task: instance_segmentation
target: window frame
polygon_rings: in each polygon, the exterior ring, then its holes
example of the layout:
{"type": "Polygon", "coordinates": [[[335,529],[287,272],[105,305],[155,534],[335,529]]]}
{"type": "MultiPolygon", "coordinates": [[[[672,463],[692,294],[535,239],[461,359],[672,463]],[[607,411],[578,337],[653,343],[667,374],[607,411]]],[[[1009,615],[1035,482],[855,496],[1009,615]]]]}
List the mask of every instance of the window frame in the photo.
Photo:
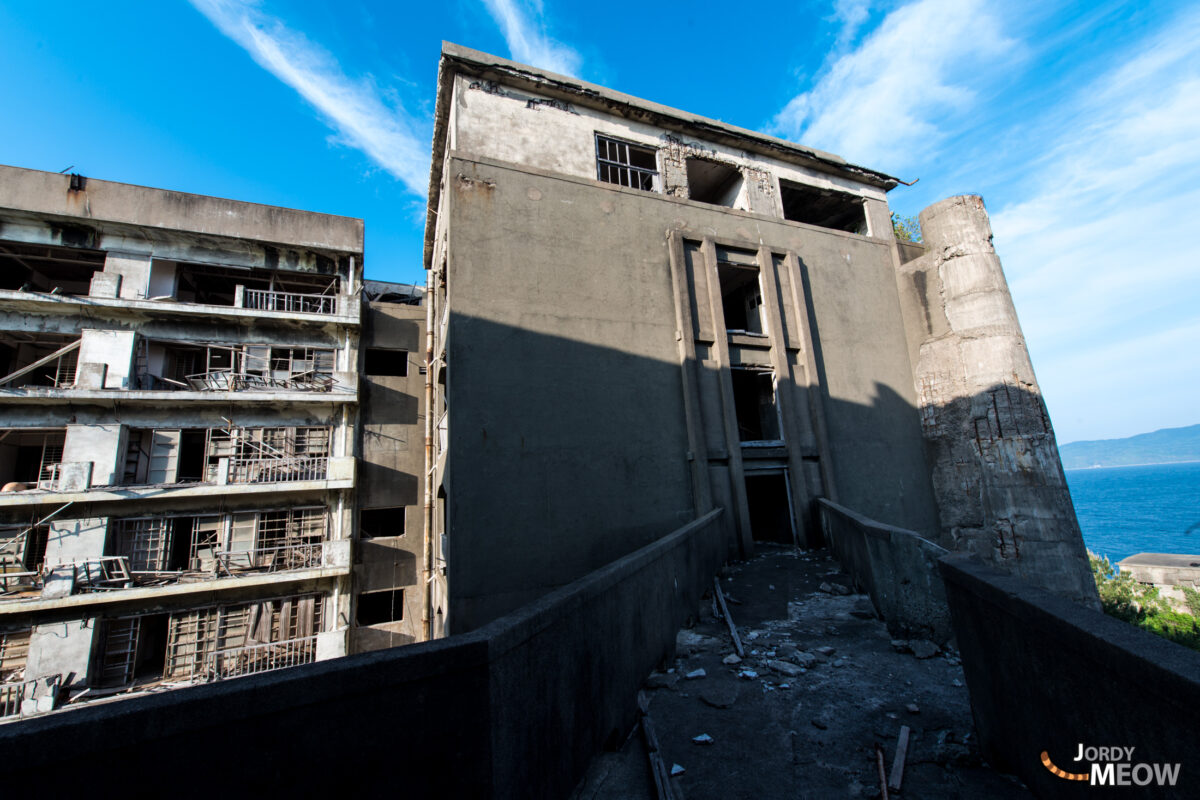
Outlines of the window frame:
{"type": "Polygon", "coordinates": [[[594,148],[596,160],[597,180],[613,185],[645,191],[661,193],[661,172],[658,154],[658,148],[614,137],[597,131],[594,135],[594,148]],[[645,167],[635,166],[630,158],[630,147],[653,155],[656,167],[652,170],[645,167]],[[625,162],[614,160],[601,152],[602,143],[606,144],[611,143],[624,148],[625,162]],[[630,182],[625,183],[604,178],[605,167],[627,176],[630,182]],[[638,185],[633,185],[633,175],[649,178],[650,186],[639,185],[645,182],[639,178],[638,185]]]}

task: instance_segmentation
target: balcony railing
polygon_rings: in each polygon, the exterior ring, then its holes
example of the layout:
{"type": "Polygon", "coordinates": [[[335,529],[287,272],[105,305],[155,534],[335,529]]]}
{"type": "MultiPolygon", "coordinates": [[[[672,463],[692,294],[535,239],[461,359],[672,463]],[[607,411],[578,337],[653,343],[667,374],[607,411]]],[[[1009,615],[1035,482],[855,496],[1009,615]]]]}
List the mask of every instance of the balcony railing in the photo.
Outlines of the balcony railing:
{"type": "Polygon", "coordinates": [[[211,371],[186,376],[187,386],[196,391],[245,391],[277,389],[328,392],[333,387],[334,379],[332,373],[311,371],[295,374],[285,380],[251,373],[238,373],[227,371],[211,371]]]}
{"type": "Polygon", "coordinates": [[[242,550],[218,551],[215,555],[215,567],[217,574],[235,575],[247,572],[273,572],[320,567],[323,562],[324,542],[311,542],[242,550]]]}
{"type": "Polygon", "coordinates": [[[248,309],[296,313],[332,314],[336,312],[336,296],[251,289],[244,289],[242,307],[248,309]]]}
{"type": "Polygon", "coordinates": [[[12,683],[0,684],[0,718],[6,718],[20,715],[28,700],[32,701],[36,684],[40,683],[48,687],[49,691],[54,692],[61,685],[62,674],[44,677],[44,678],[12,683]]]}
{"type": "Polygon", "coordinates": [[[317,637],[313,635],[279,642],[246,646],[217,651],[206,660],[208,676],[215,680],[239,677],[315,662],[317,637]]]}
{"type": "Polygon", "coordinates": [[[328,457],[322,456],[318,457],[298,456],[297,457],[237,458],[230,459],[228,478],[228,483],[267,483],[324,480],[328,472],[328,457]]]}

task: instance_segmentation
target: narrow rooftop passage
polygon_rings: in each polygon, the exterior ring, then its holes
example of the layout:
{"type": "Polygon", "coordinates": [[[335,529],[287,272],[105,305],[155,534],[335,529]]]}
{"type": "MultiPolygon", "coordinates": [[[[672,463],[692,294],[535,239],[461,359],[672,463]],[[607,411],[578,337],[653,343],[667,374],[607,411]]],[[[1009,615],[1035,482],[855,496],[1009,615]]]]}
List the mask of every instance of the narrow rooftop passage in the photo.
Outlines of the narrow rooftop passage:
{"type": "MultiPolygon", "coordinates": [[[[1031,798],[1017,779],[993,771],[978,756],[964,676],[956,654],[927,641],[894,640],[875,615],[868,596],[853,593],[850,579],[824,551],[796,551],[790,547],[759,543],[759,556],[725,569],[720,583],[745,652],[739,661],[729,630],[714,599],[706,604],[695,627],[679,631],[675,661],[647,678],[644,694],[661,757],[676,800],[755,798],[881,798],[875,743],[879,743],[890,780],[902,726],[910,731],[900,791],[889,790],[889,797],[929,798],[1031,798]]],[[[600,755],[574,795],[575,800],[657,797],[644,732],[638,727],[618,751],[600,755]]]]}

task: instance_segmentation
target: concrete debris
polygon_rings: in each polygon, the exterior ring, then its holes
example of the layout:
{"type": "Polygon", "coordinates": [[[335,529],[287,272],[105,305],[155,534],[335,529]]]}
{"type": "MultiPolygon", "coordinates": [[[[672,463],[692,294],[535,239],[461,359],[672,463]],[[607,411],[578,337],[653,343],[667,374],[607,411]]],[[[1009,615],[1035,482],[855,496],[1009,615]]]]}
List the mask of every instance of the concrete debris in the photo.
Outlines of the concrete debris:
{"type": "Polygon", "coordinates": [[[832,585],[827,582],[822,582],[818,587],[820,591],[830,594],[834,592],[832,585]]]}
{"type": "Polygon", "coordinates": [[[962,687],[964,686],[963,682],[957,679],[953,679],[952,684],[956,687],[962,687]]]}
{"type": "Polygon", "coordinates": [[[679,675],[675,673],[652,673],[645,681],[646,688],[651,689],[674,689],[679,680],[679,675]]]}
{"type": "Polygon", "coordinates": [[[912,714],[920,714],[920,709],[915,703],[911,703],[906,706],[907,711],[912,714]]]}
{"type": "Polygon", "coordinates": [[[911,652],[910,643],[906,640],[897,640],[895,639],[890,642],[892,648],[899,653],[904,653],[911,652]]]}
{"type": "Polygon", "coordinates": [[[928,640],[917,640],[910,642],[911,651],[916,658],[921,659],[925,659],[930,658],[938,654],[940,650],[937,645],[928,640]]]}
{"type": "Polygon", "coordinates": [[[722,659],[722,663],[726,665],[734,665],[738,664],[742,662],[742,658],[735,654],[729,654],[722,659]]]}
{"type": "Polygon", "coordinates": [[[812,669],[816,664],[818,658],[811,653],[802,651],[798,651],[792,659],[796,664],[805,669],[812,669]]]}
{"type": "Polygon", "coordinates": [[[715,741],[709,734],[701,734],[692,738],[692,742],[699,745],[712,745],[715,741]]]}
{"type": "Polygon", "coordinates": [[[836,651],[836,649],[830,646],[822,646],[815,649],[814,653],[815,652],[820,654],[824,656],[832,656],[836,651]]]}
{"type": "Polygon", "coordinates": [[[683,774],[686,771],[684,767],[676,763],[673,763],[670,770],[670,777],[676,777],[683,774]]]}
{"type": "Polygon", "coordinates": [[[836,583],[831,586],[834,594],[845,596],[852,594],[851,589],[841,584],[836,583]]]}
{"type": "Polygon", "coordinates": [[[795,664],[786,661],[778,660],[771,660],[767,662],[767,666],[779,673],[792,677],[796,677],[802,674],[803,670],[795,664]]]}
{"type": "Polygon", "coordinates": [[[738,698],[739,691],[737,685],[724,684],[706,688],[700,695],[700,698],[705,704],[715,708],[719,708],[723,709],[732,707],[738,698]]]}
{"type": "Polygon", "coordinates": [[[833,666],[838,668],[846,666],[849,662],[845,659],[838,659],[833,662],[833,666]]]}
{"type": "Polygon", "coordinates": [[[689,680],[693,680],[706,677],[707,674],[704,668],[701,668],[690,671],[684,677],[689,680]]]}
{"type": "Polygon", "coordinates": [[[676,640],[676,651],[682,654],[689,654],[706,650],[719,645],[719,640],[713,637],[692,632],[685,629],[680,631],[677,635],[676,640]]]}
{"type": "Polygon", "coordinates": [[[739,677],[746,679],[755,679],[758,677],[758,673],[755,670],[744,669],[738,673],[739,677]]]}

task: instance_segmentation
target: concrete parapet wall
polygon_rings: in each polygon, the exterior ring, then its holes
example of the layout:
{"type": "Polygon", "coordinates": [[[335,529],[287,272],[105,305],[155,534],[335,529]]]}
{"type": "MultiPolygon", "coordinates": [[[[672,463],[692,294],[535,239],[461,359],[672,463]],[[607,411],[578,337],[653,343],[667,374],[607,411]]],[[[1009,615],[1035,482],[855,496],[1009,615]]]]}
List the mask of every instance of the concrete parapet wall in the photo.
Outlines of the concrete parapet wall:
{"type": "Polygon", "coordinates": [[[48,780],[60,791],[86,787],[90,797],[127,796],[131,785],[163,787],[176,797],[210,797],[217,793],[342,794],[348,785],[368,795],[419,797],[566,797],[604,743],[618,741],[634,722],[634,695],[650,670],[672,655],[676,631],[695,610],[724,553],[718,509],[649,545],[469,634],[91,707],[0,726],[0,751],[7,765],[5,787],[13,795],[45,789],[48,780]],[[219,749],[219,768],[180,769],[181,754],[207,754],[219,749]],[[336,766],[312,758],[332,741],[340,742],[336,766]],[[117,767],[119,778],[96,781],[117,767]]]}
{"type": "Polygon", "coordinates": [[[883,616],[892,635],[908,637],[928,637],[943,645],[952,635],[948,608],[936,561],[949,552],[911,531],[877,522],[825,499],[818,499],[818,506],[822,529],[831,552],[861,588],[869,594],[877,610],[883,616]]]}
{"type": "Polygon", "coordinates": [[[985,758],[996,767],[1018,774],[1040,798],[1073,798],[1091,796],[1092,786],[1054,776],[1040,761],[1044,750],[1056,766],[1070,773],[1090,773],[1091,761],[1074,761],[1080,746],[1133,747],[1132,764],[1182,764],[1176,787],[1151,785],[1112,792],[1114,797],[1193,797],[1198,781],[1196,753],[1200,751],[1200,728],[1187,724],[1168,724],[1188,709],[1200,708],[1200,654],[995,570],[962,553],[941,560],[940,567],[970,693],[975,723],[985,758]]]}

